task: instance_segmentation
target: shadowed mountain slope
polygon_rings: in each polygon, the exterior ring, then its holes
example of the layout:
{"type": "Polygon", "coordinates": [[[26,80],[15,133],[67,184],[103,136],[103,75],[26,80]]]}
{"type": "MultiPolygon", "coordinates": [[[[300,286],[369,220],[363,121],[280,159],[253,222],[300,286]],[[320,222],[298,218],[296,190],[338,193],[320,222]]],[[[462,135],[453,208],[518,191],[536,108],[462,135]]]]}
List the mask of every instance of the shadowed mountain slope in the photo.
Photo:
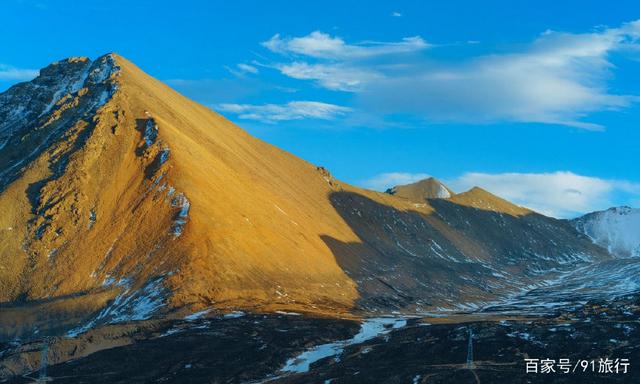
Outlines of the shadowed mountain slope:
{"type": "Polygon", "coordinates": [[[590,244],[586,237],[579,235],[570,224],[532,212],[516,216],[509,212],[524,212],[485,191],[471,194],[474,204],[493,208],[482,209],[444,199],[429,199],[429,210],[424,211],[420,203],[416,209],[399,210],[357,193],[343,191],[333,193],[330,198],[334,206],[358,235],[359,242],[346,243],[325,235],[323,239],[333,249],[339,264],[357,284],[360,295],[358,303],[362,310],[383,311],[387,308],[401,310],[409,308],[419,312],[435,307],[446,308],[470,309],[517,291],[540,284],[556,276],[553,272],[570,270],[572,266],[586,261],[610,258],[600,248],[590,244]]]}

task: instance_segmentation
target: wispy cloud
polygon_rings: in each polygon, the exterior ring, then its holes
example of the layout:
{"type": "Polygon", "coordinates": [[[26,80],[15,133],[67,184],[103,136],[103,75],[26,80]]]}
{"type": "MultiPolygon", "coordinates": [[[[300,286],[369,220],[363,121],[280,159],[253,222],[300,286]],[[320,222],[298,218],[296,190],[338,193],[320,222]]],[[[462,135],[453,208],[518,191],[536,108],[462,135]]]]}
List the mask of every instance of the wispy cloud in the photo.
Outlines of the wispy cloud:
{"type": "Polygon", "coordinates": [[[311,64],[304,62],[291,62],[293,63],[277,65],[277,67],[283,74],[292,78],[304,80],[313,80],[323,87],[333,90],[348,91],[358,91],[366,84],[377,79],[381,79],[383,75],[373,70],[370,70],[364,67],[345,64],[311,64]]]}
{"type": "Polygon", "coordinates": [[[396,12],[392,12],[391,15],[393,17],[401,17],[403,16],[402,13],[395,11],[396,12]]]}
{"type": "Polygon", "coordinates": [[[378,68],[371,64],[371,60],[377,60],[420,51],[431,46],[419,36],[405,38],[396,42],[387,42],[367,41],[354,44],[347,44],[343,39],[316,31],[306,36],[291,38],[283,38],[277,34],[262,44],[271,51],[279,54],[293,57],[293,61],[286,63],[277,63],[272,66],[288,77],[304,80],[312,80],[322,87],[333,90],[353,92],[363,90],[363,86],[380,80],[386,75],[378,68]]]}
{"type": "Polygon", "coordinates": [[[283,38],[278,34],[274,35],[271,39],[261,44],[273,52],[283,54],[309,56],[313,58],[335,60],[346,60],[363,59],[380,56],[405,53],[419,51],[430,46],[419,36],[407,37],[397,42],[389,42],[367,41],[354,44],[347,44],[342,38],[334,36],[319,31],[315,31],[306,36],[300,37],[289,37],[283,38]]]}
{"type": "Polygon", "coordinates": [[[256,120],[269,123],[281,121],[308,119],[314,119],[331,120],[342,116],[351,111],[351,109],[346,107],[325,103],[313,101],[294,101],[284,104],[266,104],[262,105],[244,104],[231,104],[227,103],[219,104],[214,108],[220,111],[231,113],[237,115],[239,119],[256,120]]]}
{"type": "Polygon", "coordinates": [[[38,76],[40,70],[28,69],[22,69],[3,64],[0,64],[0,81],[21,81],[30,80],[38,76]]]}
{"type": "Polygon", "coordinates": [[[610,78],[613,66],[607,59],[609,54],[632,44],[637,44],[640,36],[640,22],[634,22],[621,27],[585,34],[568,34],[548,31],[543,34],[523,52],[479,57],[469,61],[450,66],[440,66],[418,71],[411,76],[399,76],[389,77],[367,88],[363,97],[366,103],[393,112],[402,111],[422,114],[425,118],[436,121],[454,121],[488,123],[500,121],[536,122],[568,125],[588,129],[602,129],[599,125],[581,120],[589,113],[604,110],[613,110],[627,107],[640,100],[636,95],[620,95],[608,93],[606,81],[610,78]]]}
{"type": "Polygon", "coordinates": [[[241,63],[237,65],[238,68],[243,71],[249,73],[256,74],[259,72],[257,68],[248,64],[242,63],[241,63]]]}
{"type": "Polygon", "coordinates": [[[424,173],[389,172],[391,173],[385,173],[379,174],[369,179],[365,180],[360,183],[363,187],[378,191],[383,191],[394,186],[401,185],[410,184],[429,177],[429,175],[424,173]]]}
{"type": "Polygon", "coordinates": [[[602,129],[600,125],[584,120],[592,112],[622,109],[640,101],[638,95],[618,94],[610,92],[608,84],[616,68],[610,60],[612,53],[640,50],[640,19],[614,28],[600,28],[592,32],[580,34],[546,31],[531,43],[514,52],[472,57],[444,62],[409,53],[418,53],[431,46],[420,37],[406,38],[399,42],[384,43],[374,42],[350,44],[340,38],[317,31],[303,37],[283,38],[278,34],[262,44],[272,51],[290,59],[272,66],[291,78],[313,81],[320,86],[331,90],[356,92],[359,108],[379,114],[411,114],[431,122],[493,123],[498,122],[532,122],[564,125],[593,130],[602,129]]]}
{"type": "Polygon", "coordinates": [[[235,76],[240,77],[242,78],[248,74],[258,74],[259,70],[255,66],[244,63],[240,63],[235,66],[236,67],[231,67],[225,66],[225,67],[229,72],[235,76]]]}

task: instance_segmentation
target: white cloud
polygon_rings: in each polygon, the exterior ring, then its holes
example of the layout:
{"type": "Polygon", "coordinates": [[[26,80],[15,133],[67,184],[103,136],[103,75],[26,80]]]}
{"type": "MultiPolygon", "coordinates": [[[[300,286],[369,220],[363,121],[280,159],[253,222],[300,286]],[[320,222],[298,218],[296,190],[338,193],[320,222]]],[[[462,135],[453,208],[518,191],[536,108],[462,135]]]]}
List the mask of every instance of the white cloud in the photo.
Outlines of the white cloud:
{"type": "Polygon", "coordinates": [[[352,91],[357,91],[366,83],[382,77],[380,73],[363,68],[346,65],[326,64],[310,64],[303,62],[292,62],[294,63],[279,65],[278,67],[283,74],[295,79],[310,80],[314,80],[321,86],[331,90],[352,91]]]}
{"type": "Polygon", "coordinates": [[[360,183],[363,187],[378,191],[383,191],[394,186],[410,184],[429,177],[429,174],[422,173],[390,172],[392,173],[382,173],[360,183]]]}
{"type": "Polygon", "coordinates": [[[235,114],[241,119],[256,120],[269,123],[280,121],[308,119],[314,119],[331,120],[342,116],[351,111],[351,109],[346,107],[325,103],[313,101],[293,101],[285,104],[266,104],[262,105],[242,104],[220,104],[215,108],[221,111],[235,114]]]}
{"type": "Polygon", "coordinates": [[[271,39],[261,44],[273,52],[284,54],[292,54],[308,56],[313,58],[337,60],[344,60],[363,59],[378,56],[414,52],[430,47],[420,36],[407,37],[397,42],[387,42],[367,41],[356,44],[348,44],[342,39],[319,31],[315,31],[306,36],[291,38],[283,38],[278,34],[274,35],[271,39]]]}
{"type": "Polygon", "coordinates": [[[580,120],[590,112],[624,108],[640,100],[637,96],[610,94],[605,83],[610,78],[613,65],[606,59],[610,53],[631,44],[637,45],[640,31],[640,23],[636,22],[620,27],[587,34],[572,34],[552,32],[545,32],[523,52],[479,57],[456,65],[430,68],[405,76],[389,77],[366,88],[363,97],[366,103],[395,112],[411,112],[420,114],[432,121],[454,121],[488,123],[499,121],[533,122],[561,124],[588,129],[601,129],[598,125],[580,120]]]}
{"type": "Polygon", "coordinates": [[[427,60],[415,55],[403,55],[421,51],[430,46],[420,36],[392,43],[370,43],[349,44],[342,39],[317,31],[303,37],[283,38],[277,35],[262,44],[272,51],[287,56],[307,56],[306,62],[297,58],[273,66],[289,77],[313,81],[326,89],[356,92],[360,109],[381,115],[408,114],[433,122],[493,123],[498,122],[526,122],[558,124],[593,130],[602,129],[600,125],[584,120],[592,112],[622,109],[640,101],[637,95],[617,94],[610,91],[608,84],[616,68],[610,60],[611,53],[640,50],[640,19],[615,28],[601,28],[592,32],[580,34],[546,31],[534,41],[515,52],[472,57],[449,61],[427,60]]]}
{"type": "Polygon", "coordinates": [[[431,46],[418,36],[405,38],[397,42],[387,42],[367,41],[356,44],[348,44],[342,39],[319,31],[315,31],[306,36],[291,38],[282,38],[277,34],[261,44],[273,52],[286,55],[301,55],[313,59],[317,59],[321,62],[312,63],[297,60],[287,63],[282,63],[271,66],[290,78],[315,81],[321,86],[328,89],[353,92],[361,89],[363,84],[367,84],[380,79],[384,76],[380,70],[362,63],[364,61],[420,51],[431,46]]]}
{"type": "Polygon", "coordinates": [[[402,13],[395,11],[396,12],[392,12],[391,15],[393,17],[401,17],[403,16],[402,13]]]}
{"type": "Polygon", "coordinates": [[[259,69],[254,66],[248,64],[242,63],[238,63],[235,67],[231,67],[225,66],[225,67],[230,73],[239,78],[245,78],[247,74],[255,74],[259,73],[259,69]]]}
{"type": "Polygon", "coordinates": [[[611,180],[579,175],[574,173],[566,172],[540,173],[502,173],[498,174],[478,173],[467,173],[449,183],[453,188],[459,191],[467,190],[474,186],[478,186],[512,202],[532,209],[538,212],[555,217],[572,217],[589,212],[608,208],[616,204],[612,196],[618,192],[635,193],[638,197],[640,193],[640,185],[624,181],[611,180]]]}
{"type": "Polygon", "coordinates": [[[38,70],[28,69],[21,69],[10,66],[4,64],[0,64],[0,81],[23,81],[30,80],[38,76],[39,72],[38,70]]]}
{"type": "Polygon", "coordinates": [[[237,64],[237,66],[241,71],[249,73],[256,74],[258,73],[258,69],[255,67],[251,65],[243,63],[239,63],[241,64],[237,64]]]}

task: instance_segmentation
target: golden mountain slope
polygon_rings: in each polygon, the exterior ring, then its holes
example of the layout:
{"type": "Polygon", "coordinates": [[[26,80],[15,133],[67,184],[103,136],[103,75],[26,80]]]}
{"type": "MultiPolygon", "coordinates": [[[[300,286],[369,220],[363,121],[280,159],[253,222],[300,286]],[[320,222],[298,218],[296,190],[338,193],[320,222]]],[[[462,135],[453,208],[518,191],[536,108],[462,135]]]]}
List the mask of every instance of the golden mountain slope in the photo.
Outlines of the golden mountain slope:
{"type": "MultiPolygon", "coordinates": [[[[314,166],[254,138],[214,112],[190,101],[145,74],[126,60],[117,58],[122,67],[122,88],[114,102],[126,108],[130,117],[144,117],[147,110],[159,126],[159,139],[170,145],[171,153],[166,169],[166,180],[179,191],[184,191],[191,204],[188,222],[183,236],[171,240],[172,248],[182,256],[182,263],[171,268],[180,268],[167,282],[175,293],[173,300],[181,304],[198,298],[222,305],[236,305],[314,303],[349,308],[356,296],[354,285],[336,263],[331,252],[321,240],[319,235],[328,234],[347,240],[357,239],[334,211],[327,198],[333,187],[314,166]]],[[[135,125],[134,119],[124,124],[135,125]]],[[[165,223],[165,234],[170,225],[165,223]]]]}
{"type": "MultiPolygon", "coordinates": [[[[70,133],[50,151],[44,152],[0,195],[2,260],[0,300],[7,302],[22,298],[28,301],[67,296],[126,282],[134,288],[151,278],[164,276],[163,286],[173,293],[170,297],[172,306],[194,302],[222,306],[294,307],[299,303],[309,310],[312,306],[350,309],[357,296],[355,285],[337,264],[331,251],[321,239],[323,234],[348,242],[358,239],[331,205],[328,196],[333,190],[352,187],[336,183],[322,170],[251,136],[211,110],[192,102],[146,74],[122,57],[111,55],[120,70],[111,80],[117,83],[118,89],[113,96],[89,121],[79,120],[75,133],[70,133]],[[63,173],[50,181],[52,172],[49,168],[55,154],[75,145],[85,125],[95,124],[84,144],[72,153],[63,173]],[[172,233],[183,202],[172,200],[181,193],[190,204],[180,237],[172,233]],[[157,140],[146,149],[144,134],[147,124],[157,124],[157,140]],[[32,184],[43,182],[36,208],[25,192],[32,184]],[[169,157],[162,165],[158,159],[161,152],[168,150],[169,157]],[[36,230],[48,222],[40,239],[36,240],[36,230]]],[[[358,191],[386,202],[392,199],[370,192],[358,191]]]]}

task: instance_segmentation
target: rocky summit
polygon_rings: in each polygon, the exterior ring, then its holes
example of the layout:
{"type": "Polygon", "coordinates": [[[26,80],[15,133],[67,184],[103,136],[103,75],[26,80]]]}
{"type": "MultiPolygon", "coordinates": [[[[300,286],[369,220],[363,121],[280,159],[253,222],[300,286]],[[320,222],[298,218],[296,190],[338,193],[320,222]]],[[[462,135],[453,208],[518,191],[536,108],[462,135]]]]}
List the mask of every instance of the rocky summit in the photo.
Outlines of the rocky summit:
{"type": "Polygon", "coordinates": [[[109,54],[96,59],[71,58],[48,65],[35,80],[13,86],[0,96],[0,380],[19,382],[38,378],[60,382],[318,382],[368,382],[384,376],[386,382],[442,382],[445,372],[454,371],[458,381],[499,382],[521,374],[522,356],[542,356],[547,340],[561,340],[573,358],[589,351],[585,343],[571,344],[570,338],[605,344],[620,358],[638,357],[638,349],[622,339],[638,341],[638,327],[633,321],[618,330],[615,343],[603,339],[603,331],[584,324],[598,318],[597,327],[617,327],[599,317],[604,313],[626,319],[637,312],[637,258],[637,236],[620,239],[617,234],[638,233],[637,222],[617,220],[627,212],[620,209],[569,221],[548,217],[511,203],[478,187],[457,194],[433,177],[381,193],[355,187],[334,178],[329,172],[257,139],[217,113],[178,94],[119,55],[109,54]],[[533,336],[526,336],[522,321],[532,321],[533,336]],[[479,361],[467,360],[475,344],[479,361]],[[135,356],[135,363],[122,361],[123,356],[135,356]],[[453,347],[433,344],[434,337],[453,347]]]}

